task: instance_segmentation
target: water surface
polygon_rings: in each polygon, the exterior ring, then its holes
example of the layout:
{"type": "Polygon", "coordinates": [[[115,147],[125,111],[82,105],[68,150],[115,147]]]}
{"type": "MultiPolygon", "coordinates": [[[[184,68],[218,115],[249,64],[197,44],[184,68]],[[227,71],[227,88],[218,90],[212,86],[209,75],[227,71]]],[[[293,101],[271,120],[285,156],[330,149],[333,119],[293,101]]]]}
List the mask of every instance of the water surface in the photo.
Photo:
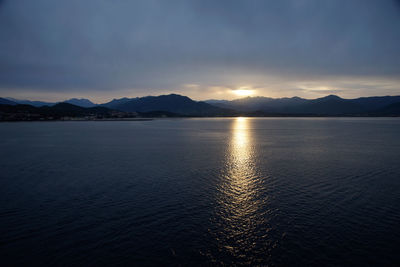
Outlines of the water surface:
{"type": "Polygon", "coordinates": [[[257,264],[274,266],[297,265],[394,265],[400,261],[400,120],[395,118],[293,118],[234,118],[230,119],[174,119],[128,122],[50,122],[0,123],[0,257],[5,265],[35,265],[50,264],[66,266],[77,265],[87,266],[140,264],[145,265],[204,265],[257,264]]]}

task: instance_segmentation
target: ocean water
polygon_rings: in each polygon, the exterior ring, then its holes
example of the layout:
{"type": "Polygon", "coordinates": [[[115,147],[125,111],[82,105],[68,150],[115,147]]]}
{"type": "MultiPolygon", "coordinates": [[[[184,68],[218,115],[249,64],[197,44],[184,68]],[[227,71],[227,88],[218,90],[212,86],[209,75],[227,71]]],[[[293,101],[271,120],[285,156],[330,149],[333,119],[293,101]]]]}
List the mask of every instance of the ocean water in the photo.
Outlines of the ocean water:
{"type": "Polygon", "coordinates": [[[60,266],[197,265],[339,266],[370,265],[388,266],[400,264],[400,118],[227,118],[223,119],[162,119],[150,121],[118,122],[38,122],[0,123],[0,266],[24,265],[29,266],[52,265],[60,266]]]}

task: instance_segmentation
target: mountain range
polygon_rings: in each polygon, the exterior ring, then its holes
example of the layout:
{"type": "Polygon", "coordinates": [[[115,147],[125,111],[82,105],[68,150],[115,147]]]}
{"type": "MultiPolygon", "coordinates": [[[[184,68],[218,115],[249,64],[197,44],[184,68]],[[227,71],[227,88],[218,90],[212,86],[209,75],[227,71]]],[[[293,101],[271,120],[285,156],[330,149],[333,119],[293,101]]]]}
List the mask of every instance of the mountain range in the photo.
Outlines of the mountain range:
{"type": "Polygon", "coordinates": [[[64,101],[58,102],[49,102],[41,101],[21,100],[17,99],[8,97],[9,98],[0,98],[0,104],[7,103],[8,101],[9,105],[12,105],[22,104],[25,105],[30,105],[36,107],[48,106],[52,106],[59,103],[67,103],[82,107],[87,107],[85,108],[97,106],[94,103],[87,99],[82,98],[80,99],[76,98],[72,98],[64,101]]]}
{"type": "Polygon", "coordinates": [[[217,100],[195,101],[186,96],[175,94],[166,95],[115,99],[109,102],[101,104],[95,104],[89,100],[73,98],[62,102],[54,103],[40,101],[20,100],[9,98],[0,98],[0,115],[7,118],[24,117],[32,118],[32,113],[37,117],[46,119],[50,118],[73,117],[99,117],[104,118],[125,117],[170,117],[189,116],[194,117],[243,116],[400,116],[400,96],[363,97],[354,99],[344,99],[334,95],[330,95],[315,99],[306,99],[298,97],[286,98],[249,97],[233,100],[217,100]]]}
{"type": "Polygon", "coordinates": [[[110,102],[100,105],[112,109],[128,112],[140,112],[163,111],[170,112],[187,116],[222,116],[231,115],[232,111],[223,107],[218,107],[202,101],[195,101],[185,96],[174,94],[169,95],[151,96],[128,99],[130,98],[115,99],[110,102]]]}
{"type": "Polygon", "coordinates": [[[400,96],[365,97],[354,99],[344,99],[334,95],[329,95],[324,97],[315,99],[306,99],[297,97],[287,98],[250,97],[230,101],[222,100],[210,100],[206,102],[222,108],[225,108],[235,110],[239,112],[255,112],[269,114],[316,115],[327,116],[360,115],[366,115],[384,111],[387,106],[397,103],[400,103],[400,96]]]}

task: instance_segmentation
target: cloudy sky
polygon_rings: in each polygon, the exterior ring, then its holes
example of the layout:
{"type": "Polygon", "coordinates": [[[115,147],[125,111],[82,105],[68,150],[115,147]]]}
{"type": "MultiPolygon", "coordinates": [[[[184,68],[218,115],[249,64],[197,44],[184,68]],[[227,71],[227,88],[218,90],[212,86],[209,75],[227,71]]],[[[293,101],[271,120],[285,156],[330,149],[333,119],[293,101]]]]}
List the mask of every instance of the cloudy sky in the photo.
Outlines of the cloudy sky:
{"type": "Polygon", "coordinates": [[[211,99],[233,99],[248,94],[275,97],[297,96],[312,98],[333,94],[348,98],[377,95],[400,95],[400,0],[284,0],[280,1],[236,0],[84,0],[0,0],[0,96],[30,99],[57,100],[73,97],[86,97],[96,102],[102,102],[115,98],[176,93],[183,94],[198,100],[211,99]]]}

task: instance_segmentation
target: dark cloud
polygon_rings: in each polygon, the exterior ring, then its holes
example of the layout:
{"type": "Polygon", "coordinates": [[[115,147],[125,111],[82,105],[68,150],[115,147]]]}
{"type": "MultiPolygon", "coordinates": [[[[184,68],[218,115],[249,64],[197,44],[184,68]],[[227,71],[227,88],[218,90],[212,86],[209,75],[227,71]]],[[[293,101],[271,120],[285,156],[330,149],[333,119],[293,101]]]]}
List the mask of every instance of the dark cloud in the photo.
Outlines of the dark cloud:
{"type": "MultiPolygon", "coordinates": [[[[282,95],[291,92],[287,83],[306,80],[323,82],[332,78],[358,80],[361,84],[371,80],[390,81],[392,93],[396,93],[400,71],[400,14],[399,1],[385,0],[339,0],[331,1],[309,0],[266,1],[250,0],[219,0],[168,1],[158,0],[128,1],[124,0],[65,0],[9,0],[0,2],[0,92],[20,92],[29,90],[33,92],[84,92],[95,94],[129,89],[132,93],[151,94],[163,91],[179,91],[201,97],[201,87],[210,95],[214,87],[233,88],[245,83],[261,88],[259,93],[268,94],[269,90],[278,90],[281,82],[282,95]],[[200,84],[196,91],[184,84],[200,84]]],[[[380,86],[377,82],[373,94],[381,94],[380,86]]]]}

